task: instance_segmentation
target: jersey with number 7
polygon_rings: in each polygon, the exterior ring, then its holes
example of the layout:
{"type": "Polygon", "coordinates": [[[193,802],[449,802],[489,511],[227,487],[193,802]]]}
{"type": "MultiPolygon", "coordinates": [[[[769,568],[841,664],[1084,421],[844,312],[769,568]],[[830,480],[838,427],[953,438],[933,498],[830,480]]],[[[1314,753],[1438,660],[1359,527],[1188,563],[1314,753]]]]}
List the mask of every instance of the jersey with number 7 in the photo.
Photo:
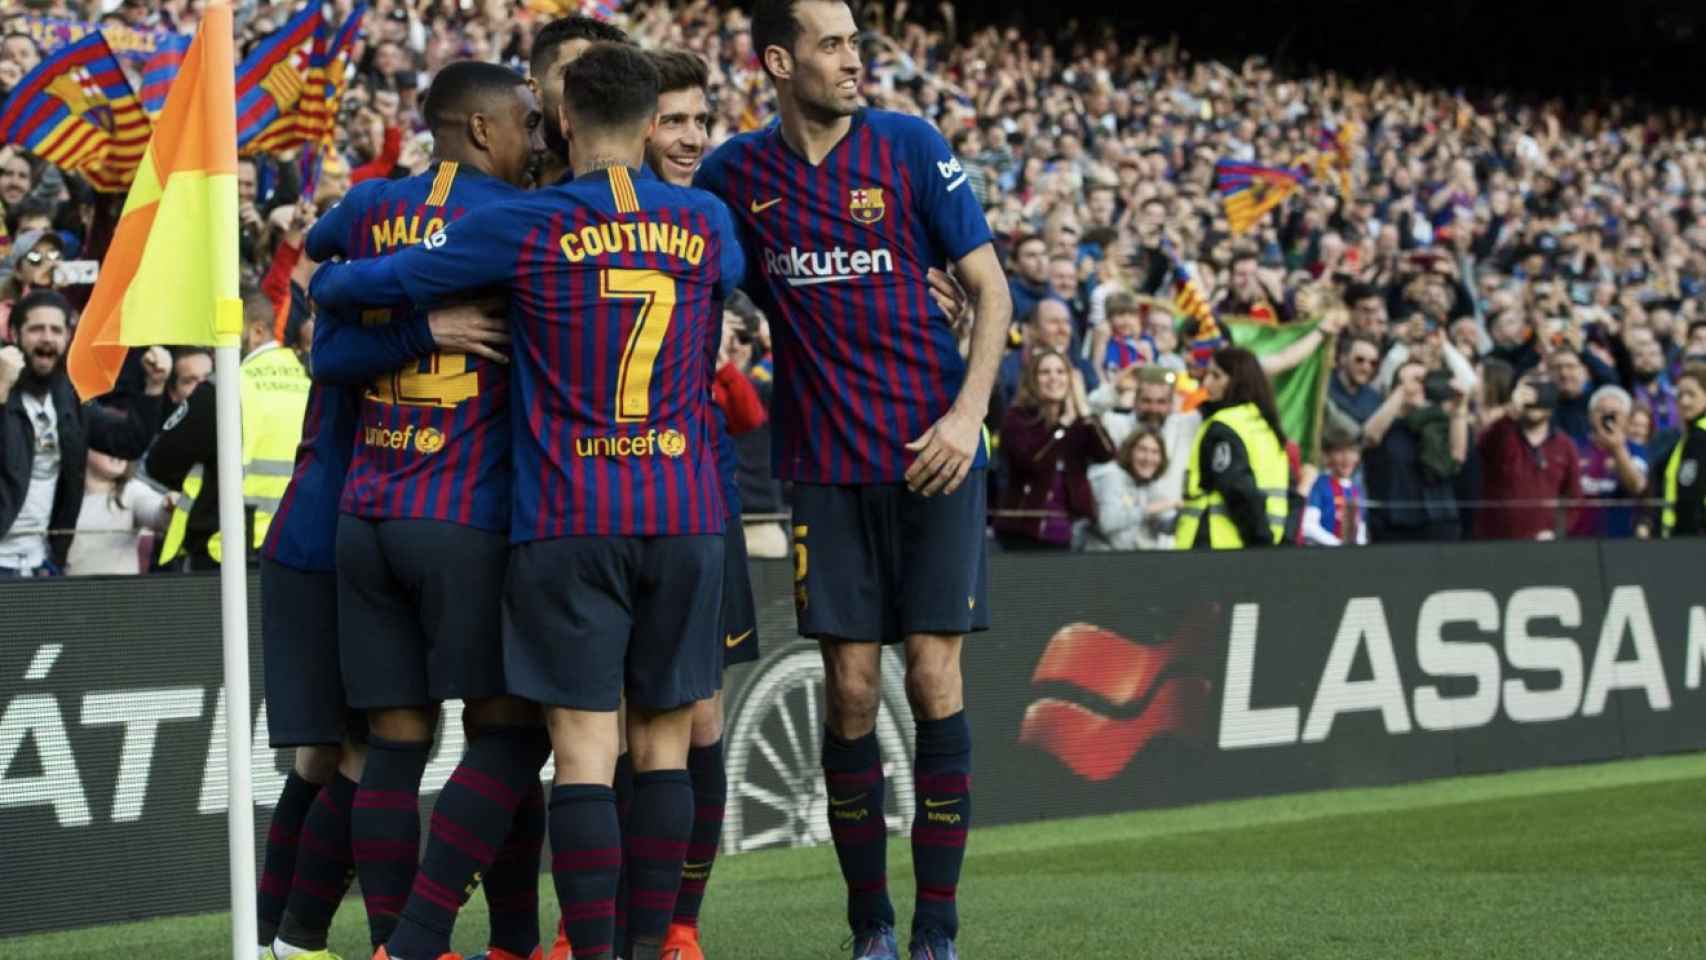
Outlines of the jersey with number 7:
{"type": "Polygon", "coordinates": [[[706,192],[667,185],[646,172],[617,167],[597,172],[471,213],[420,245],[383,259],[325,267],[314,277],[314,299],[335,307],[405,298],[424,309],[488,287],[508,288],[513,340],[514,495],[511,540],[518,542],[574,535],[678,535],[722,532],[724,522],[710,409],[709,378],[721,324],[721,302],[742,281],[744,262],[727,207],[706,192]]]}

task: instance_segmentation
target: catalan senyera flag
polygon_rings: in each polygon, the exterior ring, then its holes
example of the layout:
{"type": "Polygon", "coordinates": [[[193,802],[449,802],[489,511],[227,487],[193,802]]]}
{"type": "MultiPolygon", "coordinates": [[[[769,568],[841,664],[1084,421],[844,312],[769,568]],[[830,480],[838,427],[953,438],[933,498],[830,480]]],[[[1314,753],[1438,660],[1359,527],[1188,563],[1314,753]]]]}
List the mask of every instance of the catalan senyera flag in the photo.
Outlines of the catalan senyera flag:
{"type": "Polygon", "coordinates": [[[317,61],[322,61],[327,40],[320,3],[311,1],[279,28],[260,40],[236,70],[237,131],[239,151],[246,155],[285,150],[318,138],[324,95],[323,70],[315,69],[317,61]]]}
{"type": "Polygon", "coordinates": [[[235,341],[241,323],[235,231],[237,216],[235,97],[230,79],[234,72],[233,19],[229,0],[214,0],[208,6],[139,165],[104,263],[68,353],[68,370],[79,395],[87,399],[111,390],[129,347],[158,344],[211,346],[235,341]]]}
{"type": "Polygon", "coordinates": [[[1270,210],[1277,206],[1301,186],[1306,176],[1301,170],[1263,166],[1221,160],[1215,167],[1216,186],[1228,216],[1230,228],[1235,235],[1245,233],[1270,210]]]}
{"type": "Polygon", "coordinates": [[[300,172],[304,195],[312,197],[318,181],[324,155],[333,149],[337,117],[341,98],[347,86],[349,64],[355,40],[358,36],[367,7],[365,3],[358,3],[330,41],[321,45],[310,68],[310,80],[322,85],[323,95],[318,98],[305,98],[304,115],[308,128],[315,131],[306,141],[306,146],[299,158],[300,172]]]}
{"type": "Polygon", "coordinates": [[[1322,125],[1317,137],[1317,152],[1313,163],[1317,177],[1334,181],[1339,188],[1341,196],[1347,204],[1352,198],[1351,170],[1352,164],[1352,147],[1357,131],[1355,123],[1347,123],[1336,127],[1330,124],[1322,125]]]}
{"type": "Polygon", "coordinates": [[[0,114],[0,141],[19,144],[62,169],[78,172],[101,192],[122,192],[130,182],[149,140],[150,124],[140,102],[103,36],[95,32],[47,57],[19,83],[0,114]]]}
{"type": "Polygon", "coordinates": [[[1169,260],[1173,287],[1173,300],[1176,310],[1194,322],[1187,339],[1193,341],[1214,339],[1220,336],[1220,330],[1207,295],[1198,279],[1181,259],[1170,241],[1163,239],[1162,248],[1169,260]]]}

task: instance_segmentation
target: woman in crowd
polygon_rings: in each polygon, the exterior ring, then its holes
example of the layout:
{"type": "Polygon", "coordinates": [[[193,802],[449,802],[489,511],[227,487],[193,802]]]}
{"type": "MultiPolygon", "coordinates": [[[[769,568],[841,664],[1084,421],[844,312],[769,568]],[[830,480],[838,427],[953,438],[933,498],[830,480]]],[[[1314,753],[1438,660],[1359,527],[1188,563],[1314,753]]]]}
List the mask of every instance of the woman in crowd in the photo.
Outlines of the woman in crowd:
{"type": "Polygon", "coordinates": [[[73,576],[99,574],[135,575],[141,572],[140,544],[143,531],[164,531],[172,508],[172,498],[135,479],[135,466],[132,462],[91,449],[88,453],[83,504],[77,520],[77,532],[67,557],[66,573],[73,576]]]}
{"type": "Polygon", "coordinates": [[[1173,546],[1172,532],[1177,522],[1179,503],[1178,490],[1167,490],[1160,481],[1168,467],[1165,443],[1159,431],[1151,427],[1143,427],[1127,435],[1120,445],[1115,463],[1093,469],[1091,481],[1096,507],[1096,522],[1086,538],[1086,549],[1091,551],[1169,549],[1173,546]]]}
{"type": "Polygon", "coordinates": [[[1284,449],[1285,435],[1276,410],[1272,389],[1258,358],[1246,348],[1224,347],[1214,353],[1203,382],[1209,400],[1202,408],[1205,418],[1198,434],[1187,470],[1183,505],[1176,535],[1178,549],[1231,549],[1275,545],[1281,541],[1286,528],[1291,469],[1284,449]]]}
{"type": "Polygon", "coordinates": [[[993,524],[1002,547],[1011,550],[1067,549],[1073,545],[1075,526],[1096,516],[1096,505],[1087,476],[1089,465],[1113,459],[1116,449],[1098,420],[1091,415],[1083,381],[1060,351],[1046,348],[1035,350],[1025,368],[1016,400],[1004,415],[1000,437],[1009,476],[1000,514],[993,524]]]}
{"type": "Polygon", "coordinates": [[[1682,435],[1672,447],[1653,460],[1648,492],[1649,499],[1665,501],[1655,512],[1656,524],[1650,519],[1638,532],[1643,536],[1657,535],[1665,538],[1706,534],[1706,475],[1706,409],[1706,365],[1692,364],[1684,369],[1676,385],[1677,406],[1685,425],[1682,435]]]}

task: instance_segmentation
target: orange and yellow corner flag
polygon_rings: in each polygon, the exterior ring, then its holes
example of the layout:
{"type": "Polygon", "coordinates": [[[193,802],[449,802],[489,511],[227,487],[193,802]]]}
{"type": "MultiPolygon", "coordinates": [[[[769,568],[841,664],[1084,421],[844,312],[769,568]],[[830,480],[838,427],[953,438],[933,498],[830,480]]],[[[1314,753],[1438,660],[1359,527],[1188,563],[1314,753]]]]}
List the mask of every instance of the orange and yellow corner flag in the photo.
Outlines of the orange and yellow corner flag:
{"type": "Polygon", "coordinates": [[[229,0],[209,2],[200,26],[170,90],[129,193],[100,274],[68,353],[68,370],[78,394],[86,399],[111,391],[129,347],[159,344],[211,346],[234,341],[240,331],[241,307],[238,291],[236,144],[233,17],[229,0]]]}

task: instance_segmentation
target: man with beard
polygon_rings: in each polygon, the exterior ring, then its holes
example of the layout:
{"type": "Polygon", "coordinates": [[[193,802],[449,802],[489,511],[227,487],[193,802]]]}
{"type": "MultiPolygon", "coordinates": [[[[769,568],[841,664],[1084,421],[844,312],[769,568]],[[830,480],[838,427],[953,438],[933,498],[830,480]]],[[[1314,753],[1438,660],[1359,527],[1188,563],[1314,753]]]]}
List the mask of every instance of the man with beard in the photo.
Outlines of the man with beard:
{"type": "Polygon", "coordinates": [[[1653,431],[1655,436],[1670,436],[1681,427],[1681,419],[1677,409],[1676,390],[1666,370],[1667,365],[1664,349],[1650,329],[1636,328],[1629,331],[1627,341],[1631,356],[1632,394],[1635,399],[1649,408],[1653,416],[1653,431]]]}
{"type": "Polygon", "coordinates": [[[570,174],[568,142],[557,122],[563,103],[561,78],[565,68],[595,42],[631,43],[626,33],[613,25],[588,17],[574,15],[547,22],[534,39],[529,66],[529,81],[540,101],[542,114],[548,120],[542,127],[547,148],[539,167],[536,183],[541,186],[554,184],[570,174]]]}
{"type": "Polygon", "coordinates": [[[82,505],[86,455],[91,446],[124,458],[139,458],[148,447],[160,419],[159,404],[171,367],[171,356],[161,347],[151,347],[145,354],[146,387],[143,396],[127,398],[122,408],[79,403],[64,367],[72,308],[62,295],[45,289],[20,298],[14,309],[18,345],[0,348],[0,532],[0,577],[50,575],[63,566],[71,543],[71,533],[47,534],[49,530],[70,531],[82,505]]]}

